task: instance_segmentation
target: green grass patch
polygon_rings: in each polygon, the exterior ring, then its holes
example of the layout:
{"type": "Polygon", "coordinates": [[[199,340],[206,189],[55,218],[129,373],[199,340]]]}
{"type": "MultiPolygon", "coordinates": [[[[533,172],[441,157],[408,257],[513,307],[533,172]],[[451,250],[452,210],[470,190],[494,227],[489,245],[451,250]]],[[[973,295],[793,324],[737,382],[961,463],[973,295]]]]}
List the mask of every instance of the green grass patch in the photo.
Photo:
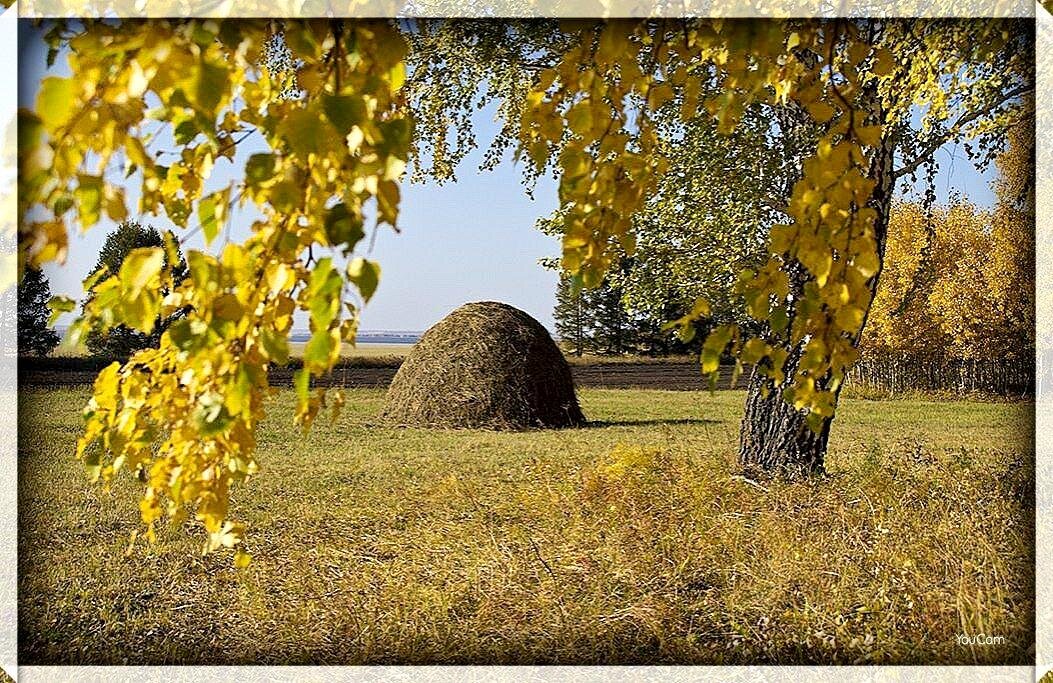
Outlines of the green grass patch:
{"type": "Polygon", "coordinates": [[[160,544],[124,553],[137,523],[140,483],[125,475],[108,492],[90,484],[72,454],[87,389],[25,391],[20,395],[19,476],[19,638],[21,663],[469,663],[1028,663],[1033,639],[1033,405],[1020,403],[845,400],[832,432],[828,477],[808,482],[749,482],[734,477],[735,449],[744,396],[741,392],[581,391],[582,406],[594,425],[582,429],[518,433],[395,429],[377,423],[383,391],[348,390],[349,407],[336,423],[321,421],[305,436],[292,428],[293,393],[280,391],[259,436],[261,474],[233,493],[232,516],[248,524],[251,566],[234,570],[229,555],[200,556],[202,537],[194,529],[163,534],[160,544]],[[959,645],[956,635],[1002,635],[999,645],[959,645]]]}

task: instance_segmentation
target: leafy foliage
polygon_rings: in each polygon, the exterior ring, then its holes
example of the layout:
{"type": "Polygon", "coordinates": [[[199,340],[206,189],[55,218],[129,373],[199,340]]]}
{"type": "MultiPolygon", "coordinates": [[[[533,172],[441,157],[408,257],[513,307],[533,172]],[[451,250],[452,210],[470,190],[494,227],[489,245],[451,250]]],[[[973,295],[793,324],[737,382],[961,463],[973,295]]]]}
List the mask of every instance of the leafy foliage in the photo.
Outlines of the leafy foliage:
{"type": "Polygon", "coordinates": [[[40,270],[35,268],[26,268],[17,288],[17,342],[19,355],[32,353],[41,356],[49,355],[60,342],[59,334],[48,326],[51,313],[48,307],[51,295],[48,279],[40,270]]]}
{"type": "MultiPolygon", "coordinates": [[[[749,106],[788,104],[806,111],[822,129],[813,155],[803,161],[803,176],[793,184],[785,209],[790,222],[772,227],[765,264],[741,273],[738,287],[751,317],[767,325],[768,334],[745,339],[737,325],[722,326],[709,335],[702,352],[702,371],[713,372],[728,345],[743,362],[755,364],[794,406],[806,412],[814,430],[832,417],[845,371],[858,359],[857,344],[882,264],[887,211],[896,175],[911,172],[914,160],[898,171],[892,167],[897,151],[922,161],[950,136],[970,134],[983,143],[998,125],[1012,119],[1011,106],[1028,88],[1029,61],[1013,53],[1008,31],[996,22],[832,22],[783,25],[777,22],[702,22],[687,26],[654,22],[632,25],[616,22],[582,28],[577,48],[570,50],[556,68],[541,74],[524,115],[523,147],[538,166],[548,163],[551,145],[559,145],[560,197],[565,209],[563,265],[590,285],[597,284],[616,256],[615,241],[631,254],[633,245],[632,218],[650,197],[671,161],[661,153],[653,113],[681,92],[681,115],[688,120],[707,110],[724,133],[734,129],[749,106]],[[907,135],[917,105],[927,106],[919,133],[907,135]],[[909,59],[922,46],[932,58],[909,59]],[[717,86],[709,93],[702,91],[701,82],[717,86]],[[560,117],[566,126],[550,123],[560,117]]],[[[693,319],[712,312],[706,301],[677,323],[689,335],[693,319]]]]}
{"type": "MultiPolygon", "coordinates": [[[[562,30],[556,20],[454,20],[438,22],[416,21],[405,34],[411,47],[407,57],[408,78],[405,90],[415,119],[414,162],[414,181],[434,180],[440,183],[455,179],[457,166],[481,144],[487,144],[481,169],[492,169],[511,150],[517,146],[521,114],[527,95],[539,71],[555,63],[563,52],[574,45],[575,35],[562,30]],[[492,108],[501,127],[488,144],[479,140],[475,133],[474,117],[487,108],[492,108]]],[[[526,183],[535,178],[527,169],[526,183]]]]}
{"type": "MultiPolygon", "coordinates": [[[[177,310],[163,319],[158,316],[153,322],[152,329],[148,334],[123,324],[113,325],[104,332],[90,330],[84,337],[85,344],[91,353],[97,356],[126,360],[138,350],[159,347],[162,334],[177,320],[186,314],[186,310],[177,310]]],[[[106,273],[118,273],[126,259],[137,250],[164,247],[165,240],[155,228],[129,220],[123,222],[107,236],[92,273],[97,273],[96,282],[106,273]]],[[[173,282],[177,285],[183,281],[187,275],[185,261],[177,249],[177,261],[173,266],[162,261],[162,269],[171,269],[173,282]]],[[[162,300],[169,292],[163,289],[156,293],[162,300]]],[[[94,290],[89,290],[87,307],[94,296],[94,290]]]]}
{"type": "Polygon", "coordinates": [[[998,159],[1000,174],[995,184],[998,201],[992,210],[982,210],[959,198],[947,206],[928,208],[912,202],[894,205],[889,230],[887,261],[862,344],[862,352],[876,357],[891,354],[936,360],[957,359],[977,360],[1011,358],[1031,359],[1034,353],[1034,241],[1033,167],[1028,163],[1034,153],[1034,142],[1019,128],[1010,131],[1009,147],[998,159]]]}
{"type": "Polygon", "coordinates": [[[341,342],[353,336],[357,309],[348,299],[348,286],[356,282],[364,300],[375,290],[376,267],[352,259],[349,273],[342,264],[364,236],[366,217],[393,227],[397,219],[400,179],[408,158],[412,122],[399,111],[406,43],[386,22],[289,21],[281,27],[303,97],[289,96],[287,75],[270,73],[263,51],[273,34],[267,22],[198,21],[59,24],[51,40],[69,43],[70,78],[48,77],[43,81],[35,112],[19,112],[24,141],[21,150],[22,253],[30,264],[64,256],[66,220],[88,230],[104,212],[115,221],[127,217],[123,189],[112,184],[105,170],[115,161],[140,183],[140,212],[165,215],[181,229],[201,230],[210,244],[224,230],[231,204],[252,200],[263,214],[244,243],[227,242],[217,255],[195,250],[187,251],[188,279],[175,282],[176,240],[130,252],[116,273],[99,274],[85,284],[95,293],[72,330],[72,337],[122,324],[149,335],[158,317],[189,311],[161,335],[159,348],[138,351],[123,365],[116,363],[101,372],[85,414],[86,429],[77,449],[93,476],[107,481],[122,467],[137,473],[147,482],[141,510],[149,539],[164,514],[177,525],[191,512],[208,531],[207,550],[241,543],[243,525],[228,519],[229,486],[256,471],[254,433],[263,413],[269,362],[286,362],[293,312],[307,311],[312,331],[298,382],[298,423],[308,426],[325,403],[324,391],[310,389],[309,376],[325,372],[338,358],[341,342]],[[233,161],[236,146],[249,134],[261,136],[271,150],[248,157],[241,182],[213,190],[207,183],[215,165],[233,161]],[[146,126],[168,132],[178,149],[174,162],[164,166],[146,148],[160,138],[146,126]]]}

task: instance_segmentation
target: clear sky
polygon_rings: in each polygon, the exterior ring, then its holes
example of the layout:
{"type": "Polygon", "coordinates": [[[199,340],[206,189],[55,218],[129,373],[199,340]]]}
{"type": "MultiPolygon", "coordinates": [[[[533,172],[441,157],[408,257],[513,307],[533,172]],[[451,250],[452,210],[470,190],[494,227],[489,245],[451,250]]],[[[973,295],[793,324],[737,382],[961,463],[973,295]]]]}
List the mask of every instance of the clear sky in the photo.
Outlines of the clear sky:
{"type": "MultiPolygon", "coordinates": [[[[382,277],[376,294],[362,314],[360,330],[424,330],[462,303],[481,300],[500,300],[525,310],[552,330],[557,274],[540,266],[538,259],[559,255],[559,240],[545,236],[533,226],[538,218],[549,214],[557,205],[556,183],[550,178],[541,179],[531,200],[521,182],[522,168],[513,164],[510,154],[494,171],[477,171],[483,153],[478,149],[459,167],[457,184],[403,184],[399,235],[386,228],[379,232],[370,258],[381,263],[382,277]]],[[[105,219],[86,234],[71,235],[69,257],[64,265],[45,268],[54,294],[64,294],[79,300],[82,296],[81,282],[93,267],[105,236],[115,226],[105,219]]],[[[937,179],[938,198],[942,201],[954,190],[986,206],[994,200],[989,184],[994,175],[993,168],[979,174],[962,150],[949,145],[937,153],[942,168],[937,179]]],[[[42,76],[69,74],[61,55],[52,69],[45,72],[45,49],[34,26],[21,19],[19,35],[19,105],[32,108],[42,76]]],[[[263,143],[251,137],[240,145],[234,163],[219,161],[206,190],[226,186],[250,154],[263,150],[263,143]]],[[[478,139],[483,150],[496,131],[491,111],[482,111],[476,118],[478,139]]],[[[243,239],[257,213],[249,210],[233,213],[231,238],[243,239]]],[[[173,227],[166,217],[146,217],[143,221],[161,229],[173,227]]],[[[188,241],[187,248],[205,248],[199,236],[188,241]]],[[[128,187],[128,203],[133,209],[139,194],[128,187]]],[[[211,246],[212,252],[222,247],[222,235],[211,246]]],[[[296,327],[306,327],[305,318],[296,327]]]]}

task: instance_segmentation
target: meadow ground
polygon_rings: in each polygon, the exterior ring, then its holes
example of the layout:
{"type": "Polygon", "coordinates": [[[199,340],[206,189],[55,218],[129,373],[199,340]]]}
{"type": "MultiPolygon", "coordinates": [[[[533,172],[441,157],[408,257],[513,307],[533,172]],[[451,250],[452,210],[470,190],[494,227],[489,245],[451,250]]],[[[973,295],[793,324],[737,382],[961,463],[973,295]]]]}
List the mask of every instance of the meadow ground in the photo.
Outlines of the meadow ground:
{"type": "Polygon", "coordinates": [[[591,427],[572,430],[518,433],[397,429],[377,422],[383,391],[349,390],[347,410],[336,424],[321,420],[306,437],[292,430],[292,392],[281,391],[259,436],[261,473],[233,495],[232,516],[247,523],[252,565],[239,571],[224,554],[200,556],[200,533],[166,532],[158,545],[125,552],[130,532],[137,527],[139,484],[126,475],[108,492],[90,484],[71,453],[87,388],[21,391],[19,448],[19,646],[21,663],[600,663],[878,662],[883,663],[1028,663],[1033,657],[1033,405],[1024,403],[845,400],[832,432],[828,477],[809,482],[749,481],[734,477],[734,454],[743,393],[583,390],[580,397],[591,427]],[[959,634],[996,636],[996,644],[959,644],[959,634]]]}

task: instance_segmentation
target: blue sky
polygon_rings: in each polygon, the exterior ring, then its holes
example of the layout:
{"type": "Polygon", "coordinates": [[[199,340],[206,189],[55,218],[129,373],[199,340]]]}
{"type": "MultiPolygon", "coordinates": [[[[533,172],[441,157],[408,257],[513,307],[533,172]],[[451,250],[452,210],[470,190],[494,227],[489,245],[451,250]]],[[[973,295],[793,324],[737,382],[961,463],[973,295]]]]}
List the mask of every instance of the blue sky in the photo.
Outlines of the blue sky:
{"type": "MultiPolygon", "coordinates": [[[[527,311],[552,330],[557,273],[541,268],[538,259],[559,255],[559,242],[534,228],[535,220],[550,213],[557,205],[556,183],[548,177],[539,182],[531,200],[522,184],[522,168],[513,164],[510,154],[494,171],[477,171],[483,153],[479,149],[464,161],[458,172],[458,182],[444,185],[404,183],[399,235],[386,228],[379,231],[370,257],[382,265],[382,279],[376,294],[362,314],[361,330],[424,330],[462,303],[481,300],[503,301],[527,311]]],[[[69,257],[64,265],[45,268],[53,293],[82,298],[81,283],[96,262],[98,252],[113,224],[105,220],[85,234],[71,234],[69,257]]],[[[962,150],[949,145],[938,152],[941,168],[936,185],[941,202],[954,190],[964,194],[977,204],[988,205],[994,200],[989,184],[994,175],[993,168],[979,174],[962,150]]],[[[32,108],[41,78],[49,73],[67,75],[62,56],[52,70],[45,71],[45,49],[33,27],[25,20],[19,22],[19,105],[32,108]]],[[[250,154],[263,150],[263,143],[251,138],[243,142],[233,163],[219,162],[207,187],[218,188],[228,184],[250,154]]],[[[243,239],[257,214],[246,209],[232,216],[231,239],[243,239]]],[[[497,131],[490,111],[482,111],[475,120],[482,150],[497,131]]],[[[145,221],[160,229],[172,227],[166,217],[147,217],[145,221]]],[[[200,236],[190,239],[187,248],[205,248],[200,236]]],[[[129,188],[129,207],[134,206],[138,195],[129,188]]],[[[212,251],[222,247],[222,236],[212,244],[212,251]]]]}

